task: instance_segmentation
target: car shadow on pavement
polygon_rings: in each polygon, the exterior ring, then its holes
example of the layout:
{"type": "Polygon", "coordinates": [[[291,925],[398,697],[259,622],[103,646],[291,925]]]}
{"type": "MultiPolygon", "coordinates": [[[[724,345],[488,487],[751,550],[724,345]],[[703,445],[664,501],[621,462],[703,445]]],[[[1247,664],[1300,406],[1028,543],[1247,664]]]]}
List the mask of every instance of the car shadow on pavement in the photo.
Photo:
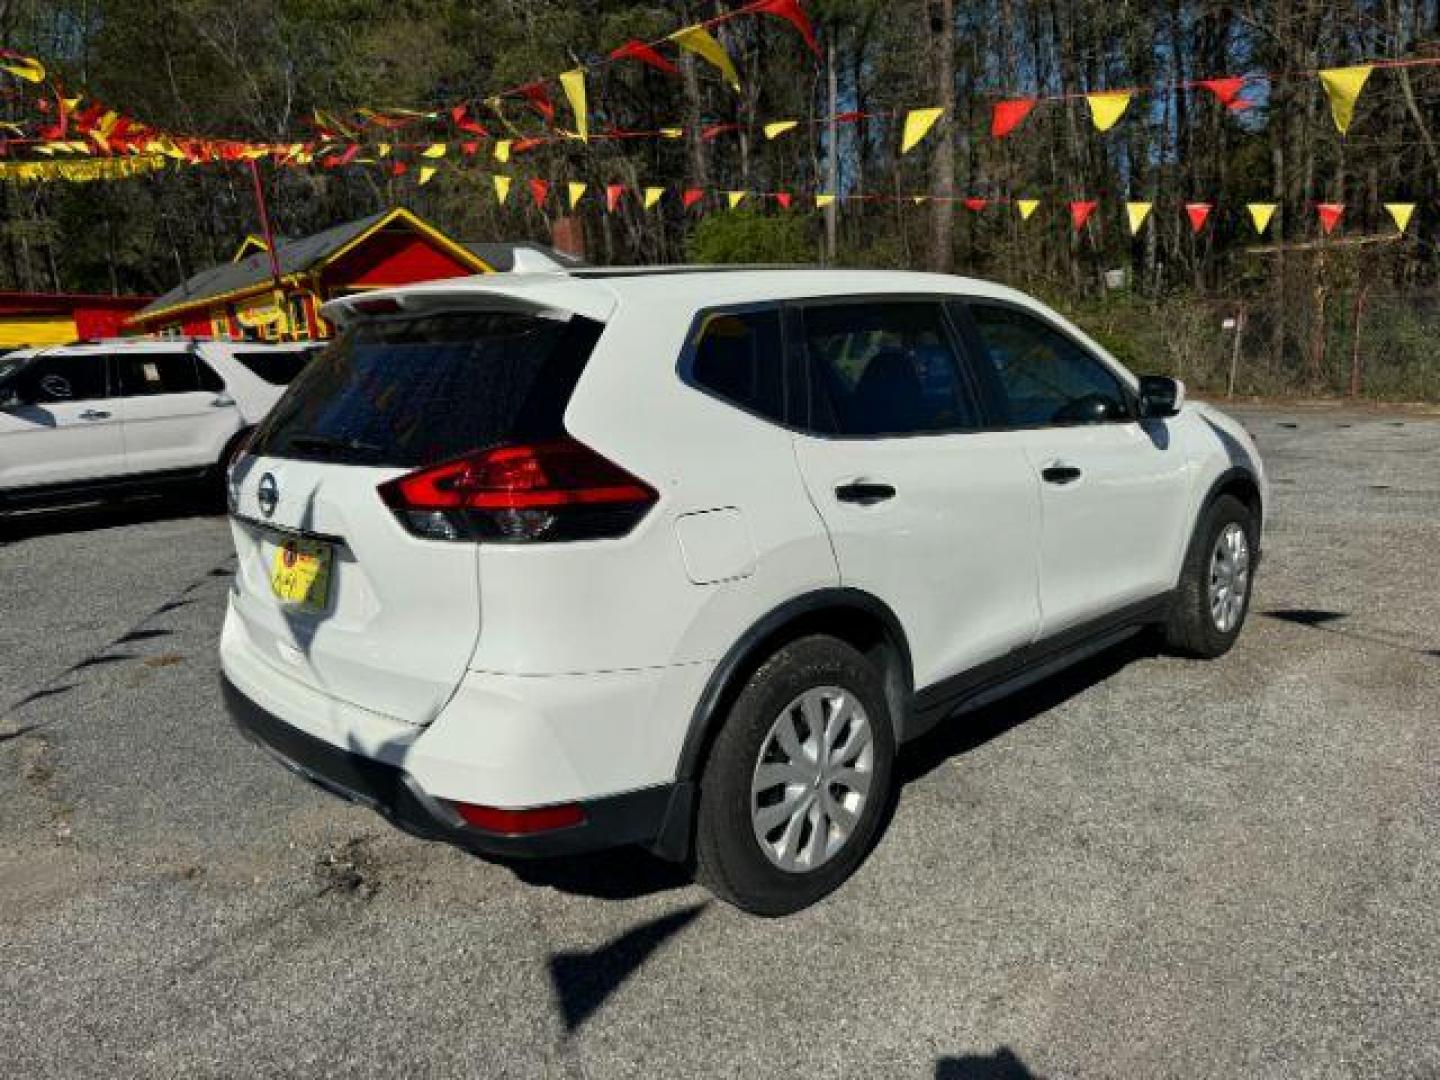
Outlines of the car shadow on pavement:
{"type": "Polygon", "coordinates": [[[1038,1074],[1031,1071],[1009,1047],[1001,1047],[995,1053],[944,1057],[937,1060],[935,1068],[935,1080],[1041,1080],[1038,1074]]]}
{"type": "Polygon", "coordinates": [[[548,967],[567,1033],[573,1033],[635,972],[639,969],[661,944],[693,922],[708,905],[699,903],[639,925],[593,951],[562,952],[550,956],[548,967]]]}
{"type": "Polygon", "coordinates": [[[618,900],[638,898],[685,887],[693,883],[691,871],[684,865],[662,859],[639,847],[626,847],[606,851],[563,858],[507,863],[510,870],[525,884],[551,888],[564,893],[593,898],[618,900]]]}
{"type": "Polygon", "coordinates": [[[87,532],[164,520],[216,516],[221,512],[214,500],[208,500],[201,494],[189,496],[176,493],[140,500],[115,503],[93,504],[71,508],[37,511],[16,517],[0,518],[0,548],[24,540],[54,535],[87,532]]]}
{"type": "Polygon", "coordinates": [[[952,758],[972,751],[1031,719],[1056,707],[1116,674],[1131,663],[1159,655],[1158,640],[1152,633],[1141,632],[1095,655],[1047,677],[1039,683],[971,712],[953,716],[905,747],[898,762],[902,786],[922,778],[952,758]]]}

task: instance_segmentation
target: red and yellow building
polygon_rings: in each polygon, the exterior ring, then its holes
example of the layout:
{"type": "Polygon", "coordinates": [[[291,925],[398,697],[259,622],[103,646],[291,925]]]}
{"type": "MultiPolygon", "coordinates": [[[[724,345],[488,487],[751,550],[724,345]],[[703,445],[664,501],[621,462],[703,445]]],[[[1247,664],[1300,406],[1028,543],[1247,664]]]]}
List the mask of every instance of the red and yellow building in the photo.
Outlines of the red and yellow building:
{"type": "Polygon", "coordinates": [[[0,292],[0,351],[18,347],[62,344],[81,340],[119,336],[128,320],[153,300],[152,296],[116,296],[101,294],[84,294],[0,292]]]}

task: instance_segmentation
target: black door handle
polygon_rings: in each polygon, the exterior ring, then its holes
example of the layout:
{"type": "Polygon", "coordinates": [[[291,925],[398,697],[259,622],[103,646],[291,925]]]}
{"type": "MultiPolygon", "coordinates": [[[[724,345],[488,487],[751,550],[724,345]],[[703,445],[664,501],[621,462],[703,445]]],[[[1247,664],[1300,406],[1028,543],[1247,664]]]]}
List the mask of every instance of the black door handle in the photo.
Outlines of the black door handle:
{"type": "Polygon", "coordinates": [[[896,488],[887,484],[862,482],[854,482],[836,487],[835,494],[838,500],[865,506],[888,500],[896,496],[896,488]]]}
{"type": "Polygon", "coordinates": [[[1059,485],[1065,485],[1073,482],[1081,478],[1082,470],[1076,466],[1053,465],[1043,469],[1040,474],[1046,482],[1059,485]]]}

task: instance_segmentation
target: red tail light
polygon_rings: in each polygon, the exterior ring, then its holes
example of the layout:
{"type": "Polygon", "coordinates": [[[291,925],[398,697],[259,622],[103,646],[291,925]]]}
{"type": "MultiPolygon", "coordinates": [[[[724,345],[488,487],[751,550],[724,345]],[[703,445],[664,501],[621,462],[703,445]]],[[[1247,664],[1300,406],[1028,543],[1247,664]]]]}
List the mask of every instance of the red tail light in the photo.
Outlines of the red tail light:
{"type": "Polygon", "coordinates": [[[523,542],[592,539],[619,536],[631,530],[658,498],[653,488],[579,442],[568,438],[538,443],[496,447],[424,468],[379,486],[379,495],[411,532],[434,539],[523,542]]]}
{"type": "Polygon", "coordinates": [[[453,806],[462,819],[470,826],[487,832],[505,835],[533,834],[573,827],[585,823],[586,817],[583,808],[576,804],[565,804],[529,809],[505,809],[455,802],[453,806]]]}

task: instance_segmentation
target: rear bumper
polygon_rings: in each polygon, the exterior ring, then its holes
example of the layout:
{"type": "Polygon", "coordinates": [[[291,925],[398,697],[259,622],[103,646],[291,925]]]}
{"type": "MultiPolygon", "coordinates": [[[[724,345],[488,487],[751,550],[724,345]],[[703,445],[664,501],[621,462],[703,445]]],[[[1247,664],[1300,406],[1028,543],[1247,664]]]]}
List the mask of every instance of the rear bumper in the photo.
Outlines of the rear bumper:
{"type": "Polygon", "coordinates": [[[336,746],[296,728],[262,707],[222,675],[222,691],[232,719],[244,737],[265,749],[298,775],[335,795],[370,807],[403,831],[425,839],[443,841],[478,854],[504,859],[563,856],[630,844],[646,845],[662,854],[680,854],[666,838],[687,819],[692,791],[689,785],[667,784],[581,802],[586,818],[582,824],[539,834],[495,834],[468,826],[448,804],[427,794],[405,769],[336,746]]]}

